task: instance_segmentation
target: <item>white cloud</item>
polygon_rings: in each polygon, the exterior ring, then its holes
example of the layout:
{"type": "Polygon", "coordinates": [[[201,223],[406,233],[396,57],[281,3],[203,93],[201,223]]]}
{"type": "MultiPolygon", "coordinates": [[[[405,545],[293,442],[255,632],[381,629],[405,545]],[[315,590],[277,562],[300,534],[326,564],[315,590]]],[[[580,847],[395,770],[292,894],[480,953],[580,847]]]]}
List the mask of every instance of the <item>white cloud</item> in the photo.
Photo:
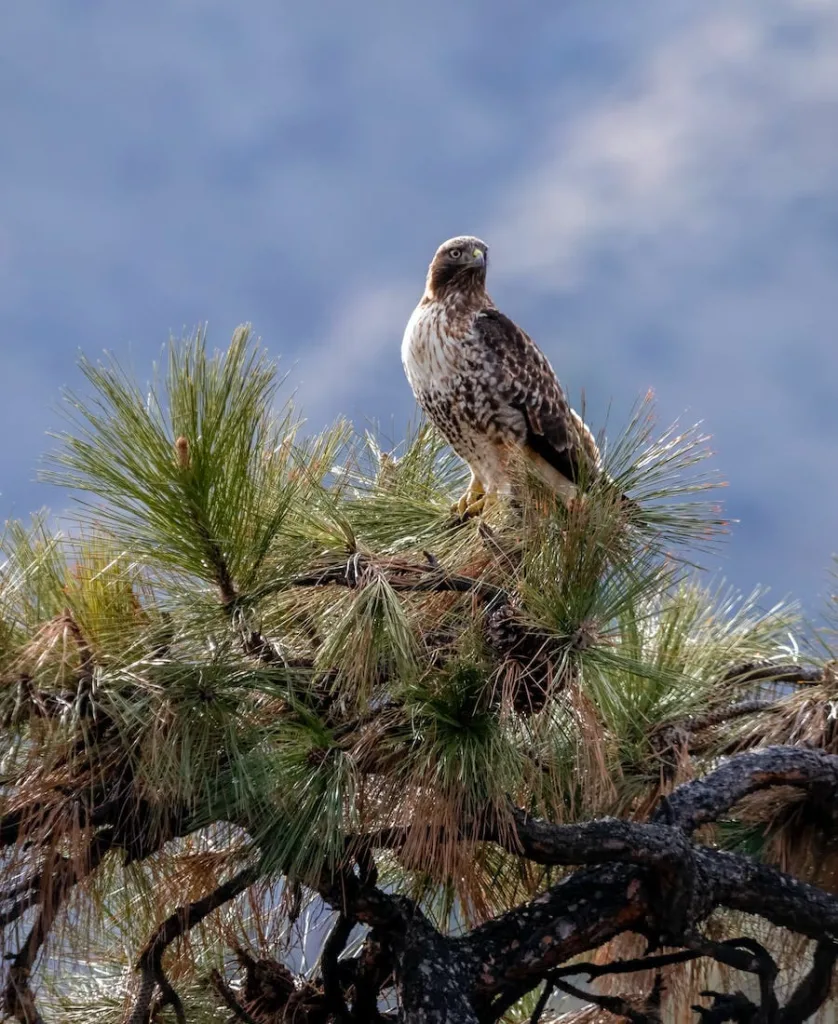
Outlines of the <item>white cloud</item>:
{"type": "Polygon", "coordinates": [[[835,122],[824,106],[838,101],[838,8],[801,3],[708,4],[677,34],[657,42],[640,71],[578,113],[571,125],[547,126],[548,141],[534,168],[507,185],[492,233],[498,268],[507,275],[522,275],[548,289],[578,287],[592,255],[601,245],[613,249],[662,238],[661,250],[699,241],[718,249],[738,218],[731,205],[737,201],[781,206],[797,196],[828,187],[838,169],[838,136],[830,127],[835,122]],[[806,45],[795,44],[794,32],[806,32],[806,45]]]}

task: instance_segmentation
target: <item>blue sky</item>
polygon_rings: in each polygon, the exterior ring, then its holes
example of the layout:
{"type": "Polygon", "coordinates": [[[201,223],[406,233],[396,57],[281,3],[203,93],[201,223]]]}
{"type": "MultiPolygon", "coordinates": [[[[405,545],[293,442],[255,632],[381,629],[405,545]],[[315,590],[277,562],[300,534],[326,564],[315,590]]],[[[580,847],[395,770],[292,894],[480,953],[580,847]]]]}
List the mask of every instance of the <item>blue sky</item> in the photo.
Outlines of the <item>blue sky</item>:
{"type": "Polygon", "coordinates": [[[313,428],[345,413],[360,423],[377,417],[399,432],[415,409],[398,360],[401,335],[436,244],[455,233],[477,233],[492,246],[491,290],[496,301],[539,341],[574,399],[584,390],[592,423],[624,421],[637,397],[653,387],[662,419],[702,420],[713,437],[729,514],[741,520],[716,565],[740,589],[766,583],[778,597],[792,591],[817,611],[838,532],[838,337],[838,7],[830,0],[649,0],[511,4],[506,0],[430,0],[418,3],[153,0],[132,6],[92,0],[7,5],[0,34],[0,306],[4,400],[0,409],[0,516],[23,515],[44,504],[61,511],[64,496],[34,479],[64,384],[78,385],[77,352],[116,351],[145,377],[166,338],[209,320],[211,341],[224,346],[235,324],[249,320],[289,372],[313,428]]]}

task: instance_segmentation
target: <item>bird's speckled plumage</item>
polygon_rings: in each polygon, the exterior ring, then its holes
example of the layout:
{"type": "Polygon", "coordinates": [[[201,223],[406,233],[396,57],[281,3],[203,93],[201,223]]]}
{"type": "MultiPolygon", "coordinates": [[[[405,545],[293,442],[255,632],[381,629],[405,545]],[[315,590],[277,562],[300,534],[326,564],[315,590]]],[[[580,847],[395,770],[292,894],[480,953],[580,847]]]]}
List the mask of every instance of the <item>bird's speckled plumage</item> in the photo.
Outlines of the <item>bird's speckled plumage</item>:
{"type": "Polygon", "coordinates": [[[599,468],[599,453],[589,429],[569,406],[549,361],[525,332],[495,307],[485,289],[487,244],[472,236],[459,236],[440,245],[429,267],[425,292],[407,324],[402,345],[402,358],[406,374],[420,407],[472,470],[471,494],[505,492],[511,487],[510,457],[517,448],[535,465],[544,479],[564,500],[574,496],[579,479],[593,479],[599,468]]]}

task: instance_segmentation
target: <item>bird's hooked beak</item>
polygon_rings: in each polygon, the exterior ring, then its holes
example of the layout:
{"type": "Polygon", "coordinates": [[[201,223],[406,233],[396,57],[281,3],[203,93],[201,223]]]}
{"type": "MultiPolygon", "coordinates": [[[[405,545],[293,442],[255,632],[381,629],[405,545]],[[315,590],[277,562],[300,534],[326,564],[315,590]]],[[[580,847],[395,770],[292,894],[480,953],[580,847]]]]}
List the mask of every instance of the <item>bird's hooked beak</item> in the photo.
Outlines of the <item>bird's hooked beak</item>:
{"type": "Polygon", "coordinates": [[[472,253],[472,258],[474,263],[480,266],[485,266],[486,259],[486,255],[483,249],[477,246],[472,253]]]}

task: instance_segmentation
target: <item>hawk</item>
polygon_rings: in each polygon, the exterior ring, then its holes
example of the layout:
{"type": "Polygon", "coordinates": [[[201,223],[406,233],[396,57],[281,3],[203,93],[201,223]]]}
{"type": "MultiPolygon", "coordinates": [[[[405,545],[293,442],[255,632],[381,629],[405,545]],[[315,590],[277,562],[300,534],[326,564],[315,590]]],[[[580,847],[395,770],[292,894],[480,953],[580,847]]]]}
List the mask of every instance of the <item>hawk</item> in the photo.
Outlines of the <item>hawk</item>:
{"type": "Polygon", "coordinates": [[[515,452],[522,452],[544,481],[565,503],[575,497],[579,482],[590,482],[600,471],[600,454],[590,430],[568,403],[549,361],[525,332],[496,308],[486,291],[488,245],[474,236],[459,236],[446,241],[437,249],[428,271],[425,290],[405,329],[402,345],[402,360],[408,381],[421,408],[471,470],[471,481],[457,508],[461,515],[475,515],[495,494],[510,492],[515,452]]]}

